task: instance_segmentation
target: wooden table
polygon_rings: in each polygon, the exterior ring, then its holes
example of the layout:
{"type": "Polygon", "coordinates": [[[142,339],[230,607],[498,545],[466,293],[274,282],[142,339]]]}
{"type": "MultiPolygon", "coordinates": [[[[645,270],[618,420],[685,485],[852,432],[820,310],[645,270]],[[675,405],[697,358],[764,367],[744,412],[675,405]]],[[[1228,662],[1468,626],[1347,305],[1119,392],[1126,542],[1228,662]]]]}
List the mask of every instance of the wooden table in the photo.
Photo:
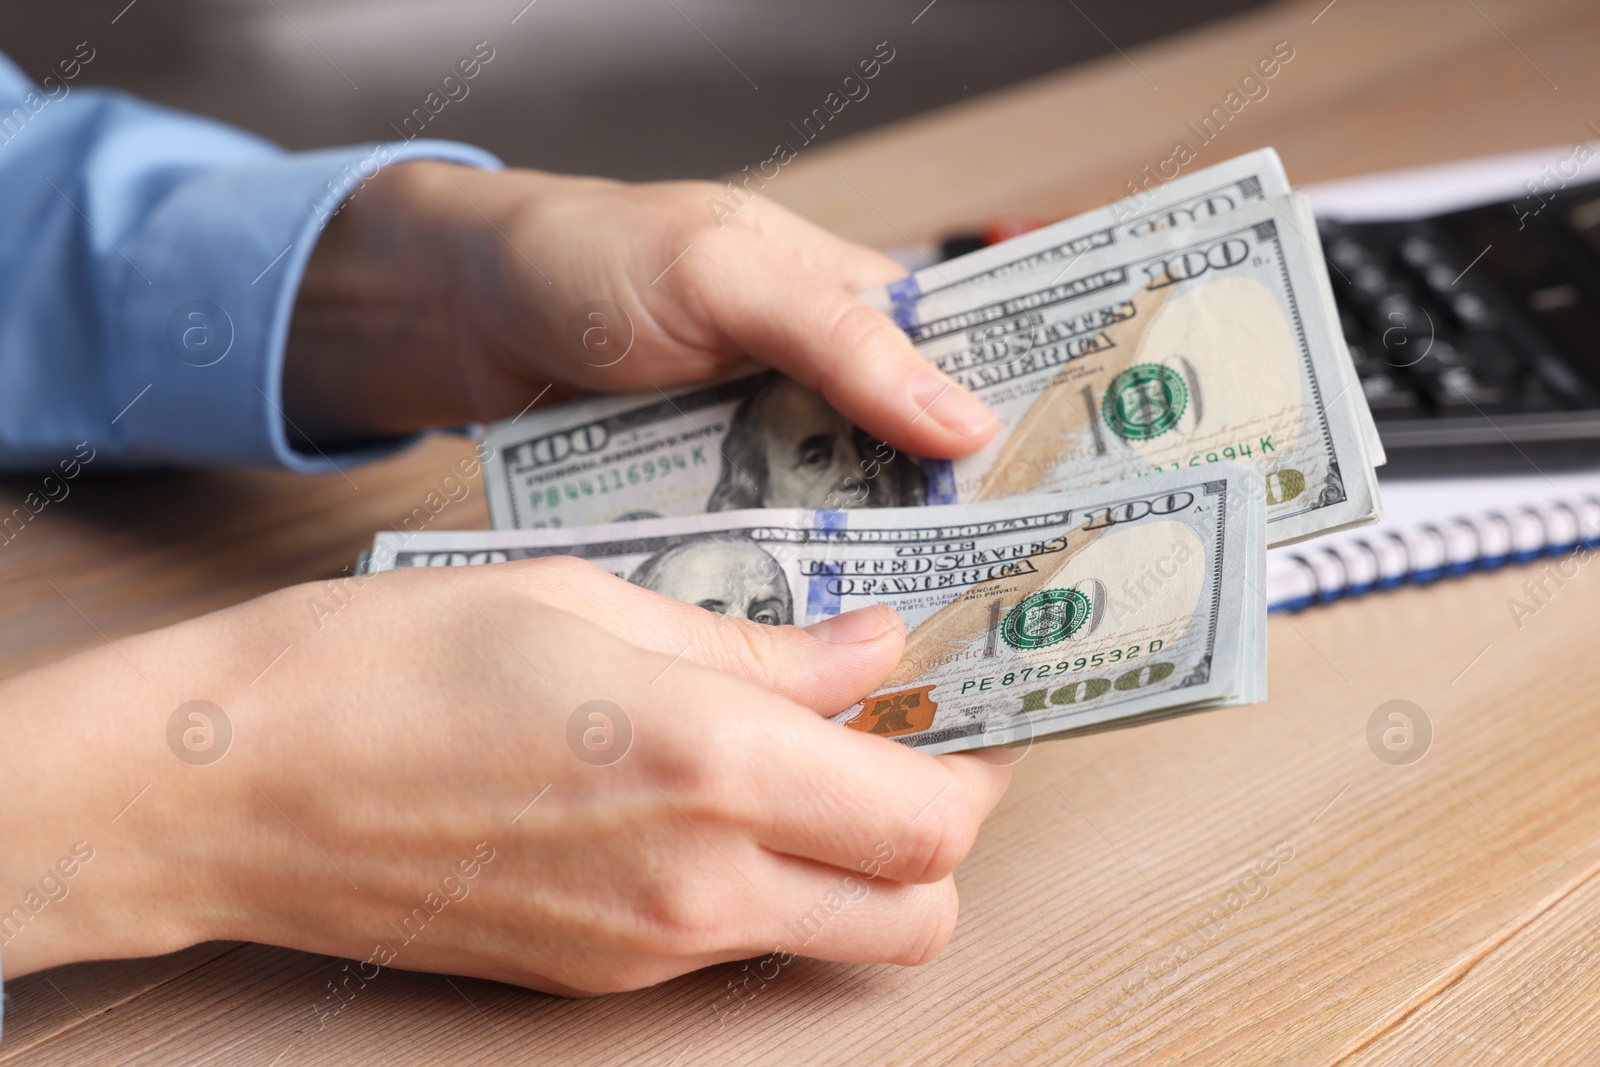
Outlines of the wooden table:
{"type": "MultiPolygon", "coordinates": [[[[1519,630],[1505,605],[1529,573],[1512,570],[1273,619],[1269,703],[1035,747],[962,871],[963,919],[946,954],[919,971],[797,962],[720,1028],[714,1008],[736,967],[714,969],[639,993],[576,1003],[482,982],[388,972],[320,1031],[313,1010],[335,961],[262,946],[211,944],[159,959],[71,967],[13,982],[0,1063],[228,1062],[260,1065],[497,1062],[1063,1062],[1388,1063],[1594,1060],[1600,1039],[1600,729],[1597,576],[1587,567],[1519,630]],[[1368,751],[1366,721],[1378,704],[1401,697],[1422,706],[1436,731],[1430,752],[1412,766],[1388,766],[1368,751]],[[1285,860],[1230,899],[1249,871],[1273,850],[1285,860]],[[1193,932],[1219,906],[1229,918],[1193,932]]],[[[1298,182],[1503,150],[1573,143],[1600,114],[1600,13],[1591,0],[1338,0],[1279,6],[800,157],[769,192],[842,233],[893,246],[1006,211],[1058,215],[1102,203],[1156,159],[1275,42],[1289,40],[1296,56],[1205,152],[1203,163],[1272,143],[1298,182]]],[[[0,554],[0,664],[10,672],[89,644],[212,609],[290,582],[335,574],[376,529],[408,512],[462,449],[443,439],[345,480],[252,472],[81,482],[0,554]]],[[[480,491],[436,523],[465,528],[485,523],[480,491]]]]}

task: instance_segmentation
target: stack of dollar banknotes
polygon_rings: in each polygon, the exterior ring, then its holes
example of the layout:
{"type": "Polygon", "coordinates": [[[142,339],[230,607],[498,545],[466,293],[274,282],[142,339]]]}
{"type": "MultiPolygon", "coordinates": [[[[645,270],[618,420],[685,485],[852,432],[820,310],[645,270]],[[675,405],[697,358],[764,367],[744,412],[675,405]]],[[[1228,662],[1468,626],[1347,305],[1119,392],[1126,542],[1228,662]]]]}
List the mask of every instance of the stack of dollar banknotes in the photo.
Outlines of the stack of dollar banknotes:
{"type": "Polygon", "coordinates": [[[1266,548],[1376,520],[1380,506],[1374,469],[1384,456],[1341,333],[1316,228],[1305,198],[1292,191],[1276,153],[1267,149],[1182,177],[1128,199],[925,270],[859,297],[899,323],[922,356],[987,401],[1002,421],[996,437],[976,455],[950,462],[902,454],[853,427],[818,395],[755,365],[718,383],[669,392],[599,397],[532,411],[488,431],[485,474],[493,531],[381,532],[362,562],[364,570],[484,564],[558,554],[578,556],[636,584],[711,610],[767,624],[808,624],[861,606],[892,605],[909,625],[904,657],[885,685],[836,721],[936,753],[986,748],[1265,699],[1266,548]]]}

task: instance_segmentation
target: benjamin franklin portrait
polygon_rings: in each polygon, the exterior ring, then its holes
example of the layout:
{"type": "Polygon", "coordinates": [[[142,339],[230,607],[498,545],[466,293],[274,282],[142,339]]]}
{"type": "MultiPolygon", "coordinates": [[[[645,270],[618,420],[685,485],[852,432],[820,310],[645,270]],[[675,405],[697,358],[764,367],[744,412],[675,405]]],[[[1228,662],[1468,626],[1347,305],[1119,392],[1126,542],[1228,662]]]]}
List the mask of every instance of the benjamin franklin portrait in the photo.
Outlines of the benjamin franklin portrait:
{"type": "Polygon", "coordinates": [[[777,560],[755,543],[730,537],[709,536],[681,543],[661,551],[642,562],[629,578],[633,584],[720,614],[731,615],[770,625],[787,625],[793,622],[792,593],[787,579],[777,560]]]}
{"type": "Polygon", "coordinates": [[[925,477],[914,459],[890,452],[834,411],[820,395],[776,374],[737,407],[722,445],[723,467],[706,509],[711,512],[760,507],[792,507],[842,509],[919,505],[925,502],[925,477]]]}

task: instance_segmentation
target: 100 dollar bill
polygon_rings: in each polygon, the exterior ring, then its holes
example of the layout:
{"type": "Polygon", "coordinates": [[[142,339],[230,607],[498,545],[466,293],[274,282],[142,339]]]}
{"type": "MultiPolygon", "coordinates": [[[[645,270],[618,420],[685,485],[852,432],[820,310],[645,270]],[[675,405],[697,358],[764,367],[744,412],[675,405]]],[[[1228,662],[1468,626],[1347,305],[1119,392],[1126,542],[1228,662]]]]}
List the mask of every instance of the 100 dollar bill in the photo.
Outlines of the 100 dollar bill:
{"type": "Polygon", "coordinates": [[[897,309],[934,295],[947,297],[1040,268],[1061,269],[1088,253],[1120,243],[1124,245],[1156,233],[1214,219],[1266,198],[1287,196],[1291,189],[1276,150],[1264,148],[1180,177],[1154,188],[960,257],[915,271],[904,278],[858,295],[864,302],[893,316],[897,309]]]}
{"type": "MultiPolygon", "coordinates": [[[[1357,383],[1322,264],[1324,260],[1315,219],[1305,198],[1294,194],[1249,196],[1240,190],[1283,185],[1280,168],[1251,167],[1244,176],[1232,164],[1266,155],[1275,165],[1276,155],[1267,149],[1214,168],[1235,175],[1234,189],[1210,189],[1095,233],[1083,235],[1084,219],[1100,222],[1100,215],[1119,215],[1119,205],[1064,222],[946,264],[931,267],[899,283],[861,295],[863,300],[889,314],[916,341],[932,338],[942,330],[990,324],[981,335],[1005,341],[1009,350],[1034,338],[1009,336],[1010,328],[997,322],[1061,289],[1064,277],[1068,286],[1094,285],[1089,266],[1107,261],[1110,237],[1120,236],[1125,259],[1138,239],[1161,235],[1159,240],[1147,240],[1145,247],[1168,248],[1182,245],[1184,238],[1173,231],[1193,229],[1195,238],[1216,230],[1223,215],[1234,215],[1237,222],[1269,223],[1284,230],[1283,239],[1299,245],[1299,258],[1309,263],[1318,285],[1297,287],[1308,299],[1321,297],[1320,320],[1328,327],[1320,382],[1337,399],[1357,383]],[[894,288],[931,272],[960,279],[934,288],[913,300],[890,301],[894,288]],[[967,260],[1005,251],[1006,260],[982,272],[967,264],[967,260]],[[1083,249],[1058,268],[1056,261],[1081,245],[1083,249]],[[1028,252],[1047,239],[1049,243],[1035,253],[1028,252]]],[[[1387,459],[1365,400],[1352,406],[1372,466],[1382,465],[1387,459]]],[[[1320,336],[1323,325],[1314,322],[1307,329],[1320,336]]],[[[1211,174],[1207,170],[1191,177],[1197,180],[1211,174]]]]}
{"type": "Polygon", "coordinates": [[[1378,509],[1376,481],[1357,389],[1337,321],[1327,313],[1327,283],[1318,248],[1308,243],[1296,218],[1309,218],[1302,201],[1292,197],[1244,206],[1223,217],[1082,257],[1071,273],[1038,269],[951,295],[935,294],[903,310],[903,324],[925,358],[986,399],[1002,414],[999,433],[981,452],[953,464],[954,491],[959,500],[982,500],[1041,489],[1067,488],[1233,459],[1257,461],[1267,470],[1269,542],[1279,544],[1374,519],[1378,509]]]}
{"type": "Polygon", "coordinates": [[[1013,744],[1030,738],[1258,700],[1265,696],[1264,511],[1257,472],[1227,464],[1069,494],[1045,494],[975,505],[838,512],[793,509],[745,511],[558,530],[379,533],[363,565],[367,572],[419,566],[473,565],[562,554],[584,558],[642,587],[759,623],[805,625],[854,608],[886,603],[909,624],[905,655],[884,687],[837,717],[844,725],[940,753],[1013,744]]]}
{"type": "Polygon", "coordinates": [[[534,412],[490,430],[494,459],[485,467],[491,516],[495,528],[539,528],[762,507],[862,508],[983,501],[1026,492],[1078,489],[1127,478],[1235,459],[1265,467],[1269,544],[1279,544],[1373,520],[1379,512],[1368,419],[1335,318],[1320,256],[1303,202],[1262,199],[1206,222],[1164,229],[1084,255],[1067,269],[1033,268],[901,306],[898,314],[921,354],[985,399],[1001,418],[997,438],[976,455],[953,463],[902,456],[851,426],[816,394],[770,372],[657,395],[597,398],[534,412]]]}

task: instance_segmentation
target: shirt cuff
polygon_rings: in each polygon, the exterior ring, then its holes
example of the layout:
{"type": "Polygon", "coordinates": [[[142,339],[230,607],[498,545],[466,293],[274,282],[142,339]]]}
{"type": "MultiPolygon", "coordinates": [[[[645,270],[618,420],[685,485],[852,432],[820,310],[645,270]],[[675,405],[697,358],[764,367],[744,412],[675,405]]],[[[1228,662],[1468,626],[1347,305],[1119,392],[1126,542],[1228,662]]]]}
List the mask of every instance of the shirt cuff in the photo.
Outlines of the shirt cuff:
{"type": "Polygon", "coordinates": [[[493,169],[503,166],[493,154],[464,144],[420,140],[362,145],[297,154],[197,174],[174,189],[143,227],[120,282],[121,298],[113,301],[110,343],[125,349],[112,363],[113,394],[136,398],[118,419],[127,457],[159,462],[177,459],[209,465],[277,465],[308,473],[326,472],[388,454],[413,440],[386,440],[329,455],[301,453],[290,445],[282,405],[282,376],[290,321],[302,276],[323,227],[384,166],[424,158],[493,169]]]}

